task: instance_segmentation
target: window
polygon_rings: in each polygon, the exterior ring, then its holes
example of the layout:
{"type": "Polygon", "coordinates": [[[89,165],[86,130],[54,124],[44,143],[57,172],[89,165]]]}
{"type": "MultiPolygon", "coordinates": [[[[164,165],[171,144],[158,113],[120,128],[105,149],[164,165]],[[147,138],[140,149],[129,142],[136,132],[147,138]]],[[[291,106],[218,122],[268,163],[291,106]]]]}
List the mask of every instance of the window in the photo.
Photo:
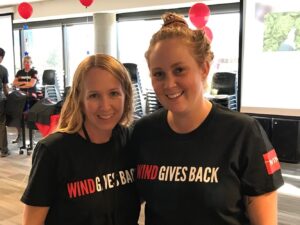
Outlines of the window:
{"type": "Polygon", "coordinates": [[[62,31],[61,27],[50,27],[48,28],[40,28],[30,29],[24,30],[24,37],[25,47],[22,55],[23,57],[26,51],[32,58],[33,63],[33,67],[38,71],[38,76],[41,84],[42,79],[43,71],[49,69],[56,70],[58,80],[58,84],[61,89],[63,86],[63,61],[62,38],[62,31]]]}
{"type": "Polygon", "coordinates": [[[151,85],[148,68],[144,55],[145,52],[148,48],[151,36],[160,28],[162,23],[160,19],[155,20],[150,20],[146,21],[146,20],[135,21],[119,22],[118,25],[118,34],[119,56],[119,60],[123,63],[134,63],[138,65],[138,69],[141,80],[142,86],[144,88],[151,88],[151,85]]]}
{"type": "Polygon", "coordinates": [[[12,82],[14,75],[14,60],[13,56],[12,27],[12,15],[10,14],[3,14],[5,15],[0,15],[0,25],[1,29],[0,42],[0,47],[4,49],[5,51],[5,56],[3,60],[2,65],[6,67],[8,71],[9,77],[9,82],[12,82]]]}
{"type": "MultiPolygon", "coordinates": [[[[144,20],[124,21],[118,22],[118,33],[119,59],[123,62],[137,63],[139,72],[142,82],[143,89],[152,89],[147,64],[144,55],[145,52],[148,48],[151,37],[161,27],[162,23],[161,19],[154,20],[144,20]]],[[[224,14],[219,14],[211,15],[207,24],[207,26],[211,29],[213,34],[212,47],[215,57],[211,70],[211,74],[209,77],[209,81],[211,78],[213,73],[218,72],[233,72],[237,73],[238,69],[239,45],[239,13],[226,13],[224,14]]],[[[191,28],[193,26],[187,17],[185,17],[191,28]]]]}
{"type": "Polygon", "coordinates": [[[73,75],[80,61],[89,54],[94,54],[94,31],[92,22],[92,17],[80,17],[75,18],[57,20],[41,21],[28,23],[29,29],[24,29],[23,24],[14,24],[15,59],[15,67],[16,71],[21,69],[21,59],[24,55],[26,50],[32,58],[33,62],[33,66],[37,69],[41,85],[43,71],[47,69],[56,69],[59,88],[63,90],[65,86],[70,86],[72,81],[73,75]]]}
{"type": "Polygon", "coordinates": [[[74,73],[77,67],[82,60],[90,54],[94,54],[94,29],[93,24],[80,24],[82,25],[77,25],[67,26],[66,29],[66,46],[67,52],[68,62],[66,70],[69,75],[66,79],[66,86],[70,86],[71,85],[74,73]]]}
{"type": "MultiPolygon", "coordinates": [[[[20,30],[14,30],[14,53],[15,65],[14,70],[15,68],[14,73],[15,73],[22,68],[21,61],[21,57],[20,40],[20,30]]],[[[11,76],[12,80],[14,79],[14,76],[11,76]]]]}
{"type": "Polygon", "coordinates": [[[211,68],[210,73],[208,80],[210,84],[211,76],[216,72],[232,72],[237,74],[238,70],[239,46],[239,35],[240,13],[229,13],[227,14],[221,14],[211,15],[208,21],[207,25],[212,31],[213,35],[213,39],[211,44],[212,50],[214,53],[214,60],[211,68]],[[222,24],[222,26],[219,25],[222,24]]]}

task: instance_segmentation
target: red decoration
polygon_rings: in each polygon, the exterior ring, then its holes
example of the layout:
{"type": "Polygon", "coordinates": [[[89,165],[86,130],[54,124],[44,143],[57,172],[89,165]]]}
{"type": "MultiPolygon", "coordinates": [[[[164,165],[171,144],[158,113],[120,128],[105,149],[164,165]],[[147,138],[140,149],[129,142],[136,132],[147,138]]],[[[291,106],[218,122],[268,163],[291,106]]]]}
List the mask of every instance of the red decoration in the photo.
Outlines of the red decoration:
{"type": "Polygon", "coordinates": [[[22,18],[27,19],[31,17],[33,10],[32,6],[30,6],[32,5],[26,2],[23,2],[19,4],[18,9],[19,14],[22,18]]]}
{"type": "Polygon", "coordinates": [[[43,124],[36,122],[35,124],[38,129],[42,135],[44,137],[45,137],[52,133],[56,128],[57,127],[60,115],[59,114],[55,114],[50,116],[50,124],[46,125],[48,124],[43,124]]]}
{"type": "Polygon", "coordinates": [[[208,40],[211,42],[213,38],[213,34],[210,28],[206,26],[205,25],[202,29],[204,32],[208,40]]]}
{"type": "Polygon", "coordinates": [[[92,4],[94,0],[80,0],[81,4],[87,8],[88,7],[92,4]]]}
{"type": "Polygon", "coordinates": [[[208,21],[210,14],[210,10],[208,6],[206,4],[202,3],[196,3],[190,8],[189,13],[189,17],[194,26],[200,29],[206,25],[208,21]]]}

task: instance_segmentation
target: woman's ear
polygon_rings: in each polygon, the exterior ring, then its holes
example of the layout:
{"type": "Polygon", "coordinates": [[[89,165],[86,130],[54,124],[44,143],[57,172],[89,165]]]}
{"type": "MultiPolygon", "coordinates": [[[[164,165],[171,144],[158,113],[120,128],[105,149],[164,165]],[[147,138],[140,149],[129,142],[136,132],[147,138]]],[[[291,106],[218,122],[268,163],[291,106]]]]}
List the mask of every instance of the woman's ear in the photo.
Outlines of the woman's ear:
{"type": "Polygon", "coordinates": [[[209,62],[207,61],[205,61],[202,66],[202,70],[203,74],[202,72],[203,80],[207,80],[206,79],[208,75],[210,70],[210,66],[211,66],[209,62]]]}

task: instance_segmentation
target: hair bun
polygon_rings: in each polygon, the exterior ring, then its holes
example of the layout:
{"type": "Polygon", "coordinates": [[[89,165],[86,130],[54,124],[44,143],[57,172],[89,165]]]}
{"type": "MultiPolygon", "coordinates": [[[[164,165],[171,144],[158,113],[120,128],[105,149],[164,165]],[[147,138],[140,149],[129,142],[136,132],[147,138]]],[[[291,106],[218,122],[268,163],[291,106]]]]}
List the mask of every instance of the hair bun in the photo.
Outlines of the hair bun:
{"type": "Polygon", "coordinates": [[[162,18],[164,22],[164,26],[163,24],[164,28],[166,26],[181,26],[185,25],[183,26],[188,26],[188,25],[184,18],[182,18],[184,17],[175,13],[165,13],[162,17],[162,18]]]}

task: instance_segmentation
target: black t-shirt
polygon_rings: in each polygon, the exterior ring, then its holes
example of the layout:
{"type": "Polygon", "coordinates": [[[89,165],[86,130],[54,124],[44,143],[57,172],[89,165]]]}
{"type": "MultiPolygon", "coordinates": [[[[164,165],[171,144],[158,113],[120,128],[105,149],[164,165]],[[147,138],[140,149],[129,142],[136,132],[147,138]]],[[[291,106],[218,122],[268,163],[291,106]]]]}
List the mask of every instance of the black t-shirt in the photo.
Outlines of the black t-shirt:
{"type": "Polygon", "coordinates": [[[218,225],[222,224],[241,225],[250,224],[246,213],[244,201],[244,195],[255,196],[276,190],[283,184],[279,163],[274,150],[258,122],[252,118],[237,112],[231,111],[221,106],[213,104],[212,109],[205,121],[195,130],[187,134],[179,134],[174,132],[167,123],[167,111],[163,109],[140,119],[135,126],[132,140],[137,156],[137,177],[138,189],[142,198],[145,202],[145,213],[146,225],[218,225]]]}
{"type": "Polygon", "coordinates": [[[8,82],[8,72],[6,68],[4,66],[0,65],[0,98],[1,100],[4,96],[5,98],[3,91],[3,84],[7,84],[8,82]]]}
{"type": "MultiPolygon", "coordinates": [[[[27,72],[26,73],[24,69],[18,71],[15,77],[19,79],[17,80],[20,82],[28,82],[32,79],[34,79],[38,80],[37,73],[39,72],[35,71],[37,70],[31,69],[27,72]]],[[[32,93],[36,92],[36,83],[33,87],[29,88],[24,88],[20,87],[20,90],[26,92],[32,93]]]]}
{"type": "Polygon", "coordinates": [[[117,126],[114,131],[113,138],[108,142],[104,144],[94,144],[89,142],[78,134],[55,133],[40,141],[34,151],[33,156],[33,163],[27,187],[21,199],[21,201],[29,205],[36,206],[49,206],[50,208],[44,225],[132,225],[137,224],[139,213],[139,201],[136,190],[134,179],[135,168],[132,153],[126,144],[129,137],[129,132],[127,128],[117,126]]]}

